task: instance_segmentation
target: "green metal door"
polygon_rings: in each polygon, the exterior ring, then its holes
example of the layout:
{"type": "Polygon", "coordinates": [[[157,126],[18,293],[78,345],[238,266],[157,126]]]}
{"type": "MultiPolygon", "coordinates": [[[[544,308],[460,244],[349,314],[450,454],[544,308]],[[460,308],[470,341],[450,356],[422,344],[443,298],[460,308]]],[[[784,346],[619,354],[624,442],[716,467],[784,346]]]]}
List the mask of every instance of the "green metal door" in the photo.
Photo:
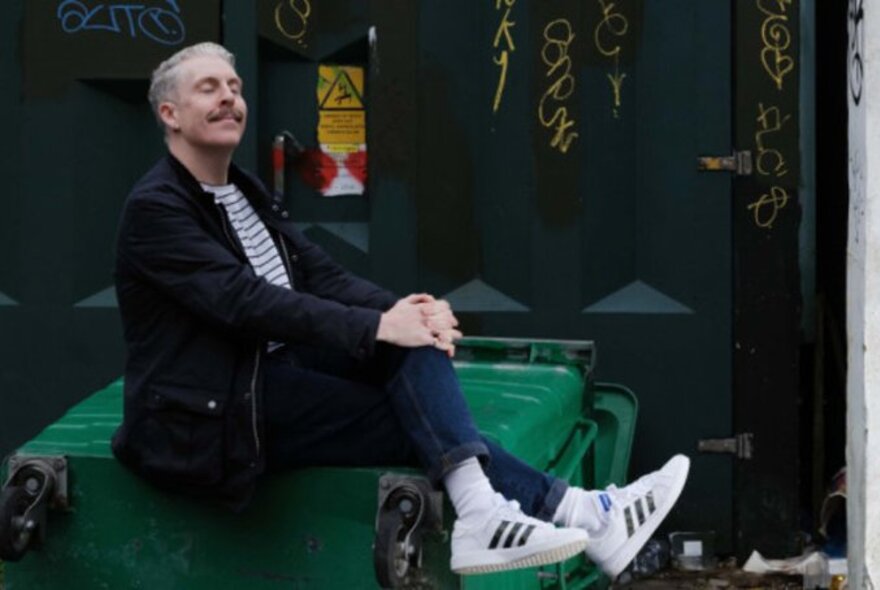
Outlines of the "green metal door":
{"type": "Polygon", "coordinates": [[[718,531],[723,550],[731,544],[732,482],[730,459],[695,455],[698,440],[731,434],[731,177],[697,172],[696,157],[731,153],[730,3],[726,2],[597,2],[461,3],[458,17],[451,20],[449,3],[428,3],[420,16],[423,84],[420,89],[418,216],[419,287],[444,294],[466,313],[468,329],[487,334],[594,338],[599,346],[598,378],[624,382],[635,390],[643,407],[633,455],[634,474],[654,468],[673,452],[686,452],[694,458],[693,476],[669,527],[718,531]],[[493,112],[501,76],[505,76],[499,108],[493,112]]]}
{"type": "Polygon", "coordinates": [[[673,452],[686,452],[694,459],[693,475],[669,529],[717,530],[720,551],[731,550],[732,476],[730,458],[696,455],[697,441],[731,434],[731,174],[697,172],[698,155],[729,155],[732,149],[731,110],[731,6],[729,2],[572,0],[461,0],[357,2],[353,0],[300,1],[287,4],[287,36],[273,19],[274,1],[262,4],[260,147],[264,172],[271,168],[266,148],[279,130],[291,129],[306,149],[316,147],[317,110],[315,92],[318,65],[325,63],[360,65],[366,69],[367,148],[370,165],[365,196],[322,197],[293,170],[285,186],[292,213],[312,237],[347,264],[404,293],[421,289],[449,298],[463,319],[466,334],[595,339],[599,349],[598,378],[625,383],[637,392],[642,409],[633,455],[633,474],[655,468],[673,452]]]}

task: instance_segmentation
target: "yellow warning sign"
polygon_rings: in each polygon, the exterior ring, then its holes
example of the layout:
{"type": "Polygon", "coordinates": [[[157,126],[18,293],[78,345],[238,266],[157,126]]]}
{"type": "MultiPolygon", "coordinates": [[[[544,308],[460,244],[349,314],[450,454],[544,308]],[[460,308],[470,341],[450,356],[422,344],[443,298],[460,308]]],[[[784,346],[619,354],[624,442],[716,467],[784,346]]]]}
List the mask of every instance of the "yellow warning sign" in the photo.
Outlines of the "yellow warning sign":
{"type": "Polygon", "coordinates": [[[365,119],[364,110],[353,111],[319,110],[318,141],[321,144],[366,144],[365,119]]]}
{"type": "Polygon", "coordinates": [[[318,141],[323,156],[322,165],[327,171],[327,178],[333,179],[319,190],[324,196],[351,195],[361,195],[365,192],[367,172],[366,120],[364,94],[364,68],[355,66],[319,65],[316,97],[318,105],[318,141]]]}
{"type": "Polygon", "coordinates": [[[360,67],[352,66],[338,66],[320,65],[318,75],[317,97],[320,110],[336,110],[363,109],[364,70],[360,67]]]}

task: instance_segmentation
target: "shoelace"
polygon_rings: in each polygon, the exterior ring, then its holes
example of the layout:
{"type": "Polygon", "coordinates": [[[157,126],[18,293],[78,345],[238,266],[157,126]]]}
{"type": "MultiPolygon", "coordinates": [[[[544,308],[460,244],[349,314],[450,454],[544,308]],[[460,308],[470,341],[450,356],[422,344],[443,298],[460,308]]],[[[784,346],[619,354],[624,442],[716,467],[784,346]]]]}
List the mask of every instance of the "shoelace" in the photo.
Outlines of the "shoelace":
{"type": "Polygon", "coordinates": [[[499,494],[498,496],[503,499],[499,503],[499,512],[510,520],[521,521],[530,524],[544,526],[548,523],[544,522],[529,516],[522,512],[520,503],[515,500],[506,500],[499,494]]]}
{"type": "Polygon", "coordinates": [[[641,498],[645,497],[650,490],[650,486],[638,486],[633,489],[633,483],[625,488],[618,488],[612,484],[606,490],[612,498],[612,510],[616,509],[620,510],[641,498]]]}

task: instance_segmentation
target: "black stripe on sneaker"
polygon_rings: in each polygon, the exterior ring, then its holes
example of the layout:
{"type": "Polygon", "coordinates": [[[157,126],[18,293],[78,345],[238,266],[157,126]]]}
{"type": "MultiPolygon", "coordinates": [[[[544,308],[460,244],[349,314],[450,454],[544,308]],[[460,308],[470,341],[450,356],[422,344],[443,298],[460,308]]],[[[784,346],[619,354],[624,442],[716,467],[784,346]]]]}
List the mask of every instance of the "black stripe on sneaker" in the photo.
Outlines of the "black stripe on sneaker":
{"type": "Polygon", "coordinates": [[[632,513],[632,506],[627,506],[624,512],[627,529],[627,533],[630,538],[634,534],[635,528],[632,513]]]}
{"type": "Polygon", "coordinates": [[[648,492],[646,496],[648,505],[649,513],[651,513],[655,512],[656,508],[654,498],[652,490],[651,492],[648,492]]]}
{"type": "Polygon", "coordinates": [[[644,509],[642,505],[641,499],[638,499],[634,504],[638,522],[640,526],[644,524],[645,520],[645,516],[644,509]]]}
{"type": "Polygon", "coordinates": [[[504,548],[509,548],[512,546],[515,539],[519,531],[522,527],[523,523],[519,522],[515,523],[507,537],[507,538],[504,544],[504,548]]]}
{"type": "Polygon", "coordinates": [[[510,523],[509,521],[502,521],[499,525],[494,534],[489,546],[489,549],[495,549],[497,546],[502,536],[510,523]]]}
{"type": "Polygon", "coordinates": [[[529,525],[525,530],[519,540],[518,546],[522,546],[525,545],[529,537],[532,532],[536,527],[535,525],[529,525]]]}

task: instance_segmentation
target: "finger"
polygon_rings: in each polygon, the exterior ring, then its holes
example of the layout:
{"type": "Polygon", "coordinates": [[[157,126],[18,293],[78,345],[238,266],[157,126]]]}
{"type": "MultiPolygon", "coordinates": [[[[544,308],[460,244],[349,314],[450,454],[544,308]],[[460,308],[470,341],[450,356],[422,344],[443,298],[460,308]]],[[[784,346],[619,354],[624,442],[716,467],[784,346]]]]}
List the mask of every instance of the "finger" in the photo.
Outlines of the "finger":
{"type": "Polygon", "coordinates": [[[450,359],[454,357],[456,349],[455,345],[451,343],[438,342],[435,346],[438,350],[444,351],[450,359]]]}
{"type": "Polygon", "coordinates": [[[424,309],[422,309],[422,316],[428,321],[443,321],[449,323],[450,325],[457,326],[459,322],[455,316],[448,309],[432,312],[428,312],[424,309]]]}
{"type": "Polygon", "coordinates": [[[399,344],[408,347],[413,347],[430,346],[434,344],[436,336],[431,331],[416,321],[405,328],[405,333],[401,336],[399,344]]]}
{"type": "Polygon", "coordinates": [[[418,346],[430,346],[434,345],[437,341],[437,336],[432,332],[425,327],[421,327],[421,329],[418,333],[416,337],[417,338],[418,346]]]}
{"type": "Polygon", "coordinates": [[[439,341],[451,344],[454,341],[459,339],[463,337],[462,333],[456,330],[452,329],[448,329],[437,333],[436,337],[439,341]]]}
{"type": "Polygon", "coordinates": [[[449,319],[445,318],[440,318],[438,319],[432,318],[426,320],[425,323],[426,327],[435,333],[451,329],[451,328],[455,327],[449,319]]]}
{"type": "Polygon", "coordinates": [[[463,333],[458,330],[454,329],[450,329],[445,333],[447,336],[450,342],[454,342],[463,338],[463,333]]]}
{"type": "Polygon", "coordinates": [[[421,309],[423,314],[428,315],[433,315],[445,313],[451,314],[451,309],[448,303],[444,300],[433,300],[422,305],[421,309]]]}
{"type": "Polygon", "coordinates": [[[418,293],[416,294],[411,294],[405,298],[408,303],[417,304],[429,304],[435,301],[434,297],[427,293],[418,293]]]}
{"type": "Polygon", "coordinates": [[[450,349],[455,348],[453,344],[449,342],[445,342],[438,338],[436,338],[434,343],[434,347],[442,351],[448,352],[450,349]]]}
{"type": "Polygon", "coordinates": [[[421,311],[423,315],[435,315],[442,312],[444,307],[438,306],[436,300],[431,300],[422,302],[419,306],[419,311],[421,311]]]}

